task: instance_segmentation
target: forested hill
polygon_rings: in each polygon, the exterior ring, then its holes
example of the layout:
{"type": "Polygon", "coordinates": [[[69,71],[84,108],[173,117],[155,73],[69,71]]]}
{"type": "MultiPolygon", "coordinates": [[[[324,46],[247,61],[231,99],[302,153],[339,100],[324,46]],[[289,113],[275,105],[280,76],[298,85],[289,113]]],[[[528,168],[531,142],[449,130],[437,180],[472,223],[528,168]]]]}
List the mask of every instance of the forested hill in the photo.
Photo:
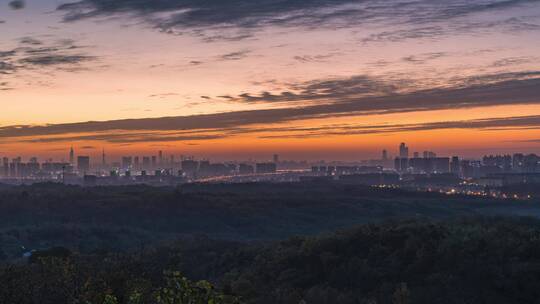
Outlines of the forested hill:
{"type": "Polygon", "coordinates": [[[85,188],[55,184],[38,184],[30,186],[6,187],[0,190],[0,258],[9,259],[20,256],[23,247],[29,250],[63,246],[79,252],[91,252],[98,249],[103,250],[123,251],[195,234],[224,239],[245,241],[254,240],[275,240],[297,235],[312,235],[358,224],[390,219],[419,218],[447,218],[476,215],[540,215],[540,204],[534,201],[521,202],[427,193],[408,192],[395,189],[383,189],[325,183],[307,183],[273,184],[259,183],[255,184],[225,184],[219,185],[199,184],[187,185],[180,188],[138,186],[85,188]]]}
{"type": "Polygon", "coordinates": [[[352,303],[391,303],[395,304],[412,303],[505,303],[537,303],[540,296],[540,222],[531,219],[507,220],[499,218],[492,218],[438,223],[423,221],[388,224],[373,224],[327,236],[312,238],[296,238],[267,248],[258,253],[253,262],[228,281],[234,293],[240,294],[251,303],[299,303],[303,300],[309,304],[352,303]]]}
{"type": "Polygon", "coordinates": [[[179,271],[191,280],[209,280],[217,286],[215,292],[205,283],[199,285],[177,278],[171,284],[186,286],[188,293],[197,290],[218,299],[224,294],[248,304],[305,304],[504,303],[536,303],[540,297],[540,221],[532,217],[519,217],[515,215],[540,215],[540,203],[533,200],[520,201],[448,195],[325,183],[187,185],[179,188],[138,186],[86,188],[54,184],[8,187],[0,189],[0,303],[43,304],[91,303],[162,304],[156,298],[171,281],[163,276],[164,271],[179,271]],[[36,250],[28,260],[21,259],[21,253],[36,250]]]}
{"type": "Polygon", "coordinates": [[[180,188],[139,186],[86,188],[53,184],[39,184],[31,186],[6,187],[0,190],[0,259],[9,259],[20,256],[23,245],[28,250],[63,246],[75,251],[86,253],[97,250],[124,251],[196,234],[221,239],[244,241],[278,240],[297,235],[312,235],[364,223],[392,219],[429,218],[439,219],[477,215],[540,215],[540,203],[532,201],[523,202],[426,193],[409,192],[393,189],[383,189],[327,183],[302,183],[280,184],[260,183],[256,184],[226,184],[218,185],[200,184],[186,185],[180,188]]]}
{"type": "MultiPolygon", "coordinates": [[[[33,260],[29,264],[0,267],[0,302],[25,304],[112,303],[104,300],[113,298],[124,304],[158,304],[174,302],[156,302],[155,294],[168,282],[163,280],[163,270],[176,270],[193,279],[209,279],[216,285],[216,292],[240,298],[241,303],[266,304],[404,304],[408,303],[429,304],[479,303],[502,304],[538,303],[540,296],[540,221],[533,219],[507,219],[490,217],[464,220],[438,221],[418,220],[379,224],[368,224],[336,233],[313,237],[298,237],[283,241],[257,245],[200,239],[134,254],[97,253],[90,255],[75,255],[60,258],[44,257],[33,260]],[[133,302],[133,295],[137,295],[138,302],[133,302]]],[[[224,303],[216,302],[194,301],[188,303],[224,303]]]]}

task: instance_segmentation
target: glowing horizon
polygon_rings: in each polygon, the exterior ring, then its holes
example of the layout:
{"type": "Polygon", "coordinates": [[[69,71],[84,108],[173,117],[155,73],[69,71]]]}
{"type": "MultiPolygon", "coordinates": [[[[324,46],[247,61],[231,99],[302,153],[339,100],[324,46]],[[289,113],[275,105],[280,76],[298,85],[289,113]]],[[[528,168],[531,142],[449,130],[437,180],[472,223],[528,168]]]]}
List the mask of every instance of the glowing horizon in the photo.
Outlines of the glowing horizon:
{"type": "Polygon", "coordinates": [[[278,152],[284,159],[309,160],[358,160],[378,157],[384,148],[394,155],[400,142],[407,142],[413,151],[432,150],[447,156],[479,157],[484,154],[539,151],[540,144],[540,2],[528,0],[456,0],[444,2],[395,0],[283,1],[264,0],[231,2],[174,0],[144,1],[116,0],[25,1],[23,7],[11,5],[7,0],[0,4],[0,156],[38,156],[43,159],[65,157],[70,146],[98,158],[103,149],[112,157],[124,155],[147,155],[158,150],[219,160],[264,159],[278,152]]]}

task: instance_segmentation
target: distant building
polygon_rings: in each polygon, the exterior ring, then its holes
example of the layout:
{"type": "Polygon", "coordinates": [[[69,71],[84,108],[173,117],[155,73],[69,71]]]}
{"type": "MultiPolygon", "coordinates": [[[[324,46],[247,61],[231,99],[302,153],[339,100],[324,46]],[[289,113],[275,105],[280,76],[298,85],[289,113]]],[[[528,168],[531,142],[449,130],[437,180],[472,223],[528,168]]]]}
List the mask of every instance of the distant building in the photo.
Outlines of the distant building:
{"type": "Polygon", "coordinates": [[[203,160],[199,162],[198,169],[198,173],[199,173],[204,176],[210,175],[211,174],[211,170],[210,161],[206,160],[203,160]]]}
{"type": "Polygon", "coordinates": [[[399,149],[399,154],[400,158],[408,158],[409,156],[409,149],[405,143],[401,143],[399,149]]]}
{"type": "Polygon", "coordinates": [[[446,157],[435,157],[437,158],[433,158],[429,159],[433,162],[433,171],[430,173],[449,173],[450,171],[450,158],[446,157]]]}
{"type": "Polygon", "coordinates": [[[257,163],[256,166],[256,172],[259,174],[277,173],[277,167],[275,163],[257,163]]]}
{"type": "Polygon", "coordinates": [[[181,163],[182,170],[185,174],[189,175],[193,175],[197,173],[199,167],[199,163],[197,161],[191,160],[183,160],[181,163]]]}
{"type": "Polygon", "coordinates": [[[151,169],[151,164],[150,157],[145,156],[143,157],[142,166],[143,170],[147,171],[151,169]]]}
{"type": "Polygon", "coordinates": [[[72,173],[74,168],[71,164],[63,162],[46,162],[41,165],[42,169],[41,169],[44,173],[52,175],[63,173],[72,173]]]}
{"type": "Polygon", "coordinates": [[[105,149],[103,149],[102,152],[102,167],[104,170],[107,166],[106,159],[105,149]]]}
{"type": "Polygon", "coordinates": [[[5,177],[9,177],[9,158],[5,157],[2,160],[3,176],[5,177]]]}
{"type": "Polygon", "coordinates": [[[512,165],[514,172],[522,172],[523,170],[524,165],[525,155],[521,153],[517,153],[513,155],[512,160],[512,165]]]}
{"type": "Polygon", "coordinates": [[[245,175],[249,174],[253,174],[255,171],[253,166],[248,164],[240,164],[238,170],[240,175],[241,174],[245,175]]]}
{"type": "Polygon", "coordinates": [[[70,149],[69,157],[69,161],[71,165],[74,165],[74,150],[72,146],[70,149]]]}
{"type": "Polygon", "coordinates": [[[430,158],[421,158],[396,158],[394,167],[396,171],[401,172],[409,172],[418,174],[425,173],[450,173],[450,160],[448,157],[430,158]]]}
{"type": "Polygon", "coordinates": [[[90,157],[88,156],[78,156],[77,159],[77,168],[79,172],[80,173],[84,174],[90,171],[90,157]]]}
{"type": "Polygon", "coordinates": [[[122,169],[127,170],[131,168],[133,163],[133,160],[131,156],[126,156],[122,157],[122,169]]]}
{"type": "Polygon", "coordinates": [[[456,175],[461,176],[461,169],[460,160],[458,156],[453,156],[450,165],[450,172],[456,175]]]}
{"type": "Polygon", "coordinates": [[[423,154],[423,158],[436,158],[437,156],[435,152],[429,151],[424,151],[423,154]]]}
{"type": "Polygon", "coordinates": [[[401,171],[401,159],[398,157],[397,156],[394,160],[394,169],[399,172],[401,171]]]}

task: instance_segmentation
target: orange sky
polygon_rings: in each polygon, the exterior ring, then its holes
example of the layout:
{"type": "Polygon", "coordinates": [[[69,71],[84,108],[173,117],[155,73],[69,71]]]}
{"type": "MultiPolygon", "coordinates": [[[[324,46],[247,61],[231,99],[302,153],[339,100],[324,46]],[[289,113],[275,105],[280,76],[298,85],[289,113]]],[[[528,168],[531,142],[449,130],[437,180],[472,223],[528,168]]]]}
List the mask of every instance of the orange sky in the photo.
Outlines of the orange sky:
{"type": "Polygon", "coordinates": [[[340,1],[350,15],[328,17],[324,23],[308,23],[311,16],[322,16],[333,9],[316,7],[316,1],[306,1],[301,7],[281,8],[254,15],[246,5],[246,11],[229,10],[217,4],[204,8],[227,22],[222,24],[195,19],[157,29],[154,21],[185,17],[177,14],[176,3],[166,10],[147,8],[144,16],[128,1],[120,0],[117,5],[126,5],[121,13],[103,12],[89,0],[80,1],[95,11],[96,19],[80,18],[76,21],[63,19],[72,12],[56,8],[71,1],[27,1],[26,8],[20,10],[0,9],[0,155],[66,159],[66,152],[72,144],[81,153],[98,156],[104,147],[112,157],[128,154],[151,154],[158,150],[177,155],[183,154],[216,159],[269,158],[274,152],[291,159],[339,159],[350,160],[379,157],[382,148],[394,155],[400,142],[407,141],[412,151],[435,150],[441,154],[477,157],[485,153],[536,152],[540,145],[540,28],[540,7],[537,3],[513,2],[498,10],[499,0],[482,0],[492,6],[462,1],[450,1],[448,10],[418,1],[434,18],[417,15],[415,10],[400,11],[391,6],[372,9],[377,18],[368,23],[357,22],[353,1],[340,1]],[[306,14],[301,23],[284,23],[283,15],[306,14]],[[163,117],[179,117],[180,123],[169,127],[158,120],[163,117]],[[144,118],[157,118],[150,128],[144,118]],[[242,18],[251,18],[253,25],[246,26],[242,18]],[[234,20],[220,14],[239,14],[234,20]],[[242,111],[253,111],[253,117],[242,115],[242,111]],[[134,119],[126,125],[117,121],[124,119],[134,119]],[[101,122],[88,128],[87,121],[101,122]],[[264,110],[285,109],[278,113],[264,110]],[[40,132],[30,126],[41,126],[40,132]]]}

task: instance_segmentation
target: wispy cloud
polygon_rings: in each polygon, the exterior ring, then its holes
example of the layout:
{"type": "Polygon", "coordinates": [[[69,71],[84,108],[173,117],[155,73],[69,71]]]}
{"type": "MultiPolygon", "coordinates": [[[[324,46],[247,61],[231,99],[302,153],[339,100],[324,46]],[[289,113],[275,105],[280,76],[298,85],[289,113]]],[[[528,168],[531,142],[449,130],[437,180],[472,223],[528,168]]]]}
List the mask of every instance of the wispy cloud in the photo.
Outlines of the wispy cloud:
{"type": "Polygon", "coordinates": [[[342,98],[357,98],[371,96],[378,96],[389,95],[398,91],[399,87],[395,84],[380,79],[365,75],[358,75],[346,78],[338,78],[308,81],[303,83],[297,83],[289,84],[289,91],[285,91],[278,93],[262,92],[257,95],[249,93],[243,93],[236,97],[222,96],[228,100],[246,103],[266,103],[289,102],[318,102],[322,100],[327,103],[335,101],[342,98]]]}
{"type": "Polygon", "coordinates": [[[448,129],[458,129],[465,130],[469,129],[489,131],[510,130],[535,130],[540,129],[540,116],[537,115],[533,116],[507,117],[469,120],[447,121],[427,123],[411,124],[387,124],[365,125],[352,125],[348,124],[342,125],[338,125],[322,126],[314,128],[283,128],[278,131],[283,134],[275,135],[264,135],[260,138],[303,138],[346,135],[361,135],[408,132],[428,131],[448,129]]]}
{"type": "Polygon", "coordinates": [[[527,140],[511,141],[513,142],[528,143],[540,143],[540,139],[533,139],[531,140],[527,140]]]}
{"type": "Polygon", "coordinates": [[[177,96],[180,94],[172,92],[167,92],[169,93],[164,93],[154,94],[147,96],[150,98],[155,98],[164,99],[170,97],[177,96]]]}
{"type": "Polygon", "coordinates": [[[497,60],[493,62],[492,67],[496,67],[498,68],[511,66],[528,64],[535,61],[539,59],[537,59],[530,57],[507,57],[509,58],[504,58],[497,60]]]}
{"type": "Polygon", "coordinates": [[[11,8],[16,10],[21,9],[25,7],[25,1],[21,0],[13,0],[9,2],[10,9],[11,8]]]}
{"type": "Polygon", "coordinates": [[[237,51],[224,54],[219,56],[218,59],[218,60],[225,61],[233,61],[240,60],[248,56],[249,52],[250,53],[252,52],[249,50],[240,50],[242,51],[237,51]]]}
{"type": "Polygon", "coordinates": [[[329,59],[339,54],[335,52],[333,53],[324,54],[312,55],[300,55],[294,56],[294,59],[299,62],[304,63],[321,62],[325,62],[329,59]]]}
{"type": "Polygon", "coordinates": [[[420,24],[413,22],[404,26],[397,26],[396,29],[386,29],[369,35],[360,39],[363,44],[373,43],[402,42],[407,40],[426,41],[436,41],[451,35],[466,35],[486,33],[516,33],[530,31],[540,31],[540,21],[538,17],[530,17],[514,16],[512,17],[504,17],[498,20],[477,21],[471,20],[463,20],[453,23],[446,23],[447,19],[433,20],[433,23],[427,23],[421,22],[420,24]]]}
{"type": "Polygon", "coordinates": [[[524,72],[514,72],[487,74],[459,78],[455,77],[449,80],[446,87],[436,88],[425,87],[411,80],[360,75],[344,78],[337,78],[314,80],[302,83],[296,83],[288,84],[289,90],[275,93],[263,92],[258,94],[244,93],[237,96],[220,96],[226,100],[247,103],[294,103],[302,105],[308,104],[332,107],[350,105],[352,110],[391,110],[389,105],[396,105],[398,109],[403,105],[416,106],[420,109],[424,107],[428,108],[432,107],[437,108],[440,101],[452,99],[457,102],[458,98],[469,99],[472,105],[479,106],[485,101],[488,106],[491,101],[496,103],[502,100],[503,95],[509,99],[518,87],[524,86],[524,91],[515,93],[516,100],[527,94],[532,101],[534,94],[538,93],[538,88],[534,88],[533,83],[540,82],[540,71],[526,71],[524,72]],[[499,97],[490,94],[496,90],[500,94],[499,97]],[[485,89],[487,95],[482,95],[485,89]],[[410,102],[413,98],[417,102],[410,102]],[[398,103],[397,100],[404,100],[398,103]]]}
{"type": "MultiPolygon", "coordinates": [[[[361,124],[339,124],[323,125],[312,127],[293,126],[289,127],[234,127],[218,129],[173,131],[133,132],[103,131],[91,135],[51,136],[40,136],[31,138],[24,136],[18,139],[11,138],[15,141],[25,143],[47,143],[101,141],[116,144],[122,144],[164,142],[184,142],[203,141],[228,138],[240,135],[255,134],[258,138],[269,139],[298,138],[297,139],[333,136],[367,135],[372,134],[384,134],[441,130],[448,129],[491,131],[510,130],[540,130],[540,115],[533,116],[503,117],[468,120],[448,121],[425,123],[399,124],[375,124],[371,125],[361,124]]],[[[95,149],[95,146],[86,146],[82,149],[95,149]]],[[[536,142],[539,140],[527,140],[527,142],[536,142]]]]}
{"type": "MultiPolygon", "coordinates": [[[[0,82],[0,91],[7,91],[12,90],[12,89],[9,84],[8,82],[0,82]]],[[[1,73],[1,67],[0,69],[0,75],[1,73]]]]}
{"type": "Polygon", "coordinates": [[[416,55],[412,55],[408,56],[402,58],[403,61],[414,64],[424,64],[430,61],[438,59],[449,55],[445,52],[431,52],[429,53],[425,53],[416,55]]]}
{"type": "Polygon", "coordinates": [[[47,55],[43,55],[31,56],[23,58],[18,61],[23,64],[27,64],[37,66],[47,66],[66,65],[70,65],[79,64],[88,61],[94,60],[96,58],[92,56],[78,55],[51,54],[47,55]]]}
{"type": "Polygon", "coordinates": [[[8,60],[4,61],[0,60],[0,74],[4,74],[4,75],[13,73],[16,69],[16,66],[13,64],[8,60]]]}
{"type": "MultiPolygon", "coordinates": [[[[468,30],[481,28],[486,29],[495,26],[517,29],[525,29],[528,23],[523,20],[498,20],[475,24],[461,20],[448,28],[446,22],[480,13],[502,11],[530,4],[534,4],[537,0],[479,0],[475,1],[459,0],[445,2],[426,0],[415,1],[397,0],[362,1],[348,0],[313,0],[291,1],[256,0],[234,0],[230,1],[214,0],[205,1],[187,0],[82,0],[60,5],[57,9],[65,13],[64,20],[70,22],[90,18],[130,14],[168,33],[181,33],[188,31],[209,41],[222,40],[239,40],[251,37],[254,30],[269,26],[292,26],[308,28],[338,27],[348,27],[362,25],[386,24],[409,28],[405,30],[390,32],[383,32],[367,38],[366,41],[394,40],[400,39],[433,37],[458,31],[463,33],[468,30]]],[[[530,23],[528,28],[537,24],[530,23]]]]}
{"type": "Polygon", "coordinates": [[[100,141],[116,144],[138,143],[142,142],[146,143],[159,142],[171,142],[194,141],[218,139],[226,137],[222,134],[199,134],[201,135],[193,134],[192,135],[174,134],[169,133],[163,134],[158,132],[134,133],[102,132],[97,133],[99,134],[87,135],[67,136],[45,137],[18,140],[22,143],[47,143],[70,142],[77,142],[100,141]]]}
{"type": "Polygon", "coordinates": [[[86,63],[92,62],[98,60],[98,57],[89,55],[83,51],[84,47],[77,45],[72,39],[64,39],[48,42],[43,41],[34,37],[24,37],[19,40],[19,44],[16,48],[9,50],[0,50],[0,74],[11,75],[15,78],[18,74],[30,71],[38,72],[42,74],[57,70],[75,72],[89,68],[86,63]]]}

